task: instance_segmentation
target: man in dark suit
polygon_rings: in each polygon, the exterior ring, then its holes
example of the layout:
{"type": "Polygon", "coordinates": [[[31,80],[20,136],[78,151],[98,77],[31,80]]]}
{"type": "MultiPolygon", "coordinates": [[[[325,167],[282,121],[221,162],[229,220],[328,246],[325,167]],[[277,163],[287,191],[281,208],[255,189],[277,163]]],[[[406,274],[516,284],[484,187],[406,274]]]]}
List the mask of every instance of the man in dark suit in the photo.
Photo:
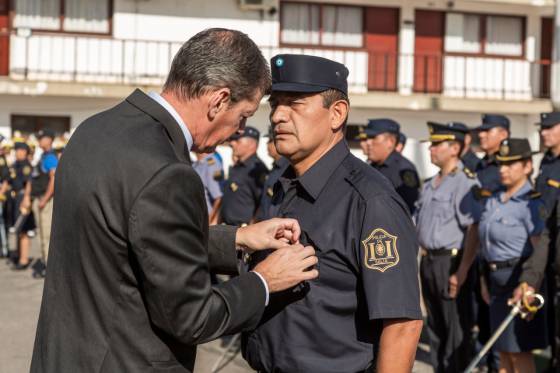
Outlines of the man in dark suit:
{"type": "Polygon", "coordinates": [[[116,107],[89,118],[76,131],[66,149],[57,171],[49,263],[31,366],[31,372],[193,372],[197,344],[257,326],[270,293],[286,289],[318,275],[315,269],[309,270],[317,261],[312,248],[285,242],[298,242],[300,231],[298,223],[291,219],[277,219],[242,228],[223,226],[209,227],[202,182],[189,163],[188,151],[207,152],[245,126],[246,118],[254,114],[263,95],[270,87],[269,69],[257,46],[243,33],[222,29],[210,29],[197,34],[184,45],[175,57],[162,94],[136,91],[116,107]],[[245,251],[272,248],[279,249],[253,271],[216,286],[211,285],[210,272],[233,273],[237,271],[236,247],[245,251]]]}

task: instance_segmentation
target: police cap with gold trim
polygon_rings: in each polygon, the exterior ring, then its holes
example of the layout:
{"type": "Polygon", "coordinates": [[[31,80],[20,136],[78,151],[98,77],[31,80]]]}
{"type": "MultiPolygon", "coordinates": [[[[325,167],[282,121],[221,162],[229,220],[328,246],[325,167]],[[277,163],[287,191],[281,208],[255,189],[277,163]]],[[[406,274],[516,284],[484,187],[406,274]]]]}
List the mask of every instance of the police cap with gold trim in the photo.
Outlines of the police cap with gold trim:
{"type": "Polygon", "coordinates": [[[532,155],[538,153],[532,151],[528,140],[523,138],[510,138],[502,141],[499,150],[498,154],[496,156],[496,160],[501,163],[527,159],[531,159],[532,155]]]}
{"type": "Polygon", "coordinates": [[[464,142],[465,136],[469,129],[463,123],[457,122],[450,122],[443,124],[429,121],[427,124],[430,134],[429,139],[422,141],[425,142],[430,142],[434,143],[446,141],[455,141],[464,142]]]}
{"type": "Polygon", "coordinates": [[[274,56],[271,60],[272,86],[272,91],[287,92],[316,93],[322,92],[331,89],[335,89],[347,95],[348,93],[348,86],[347,79],[349,72],[347,68],[343,64],[324,58],[315,56],[305,55],[282,54],[274,56]]]}

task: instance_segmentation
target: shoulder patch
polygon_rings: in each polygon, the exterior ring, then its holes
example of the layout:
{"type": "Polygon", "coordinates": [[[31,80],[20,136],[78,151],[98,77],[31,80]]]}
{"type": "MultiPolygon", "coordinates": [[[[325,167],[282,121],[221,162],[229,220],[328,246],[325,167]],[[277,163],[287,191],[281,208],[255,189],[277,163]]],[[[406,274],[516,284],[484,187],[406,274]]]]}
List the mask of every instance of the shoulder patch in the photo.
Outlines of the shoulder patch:
{"type": "Polygon", "coordinates": [[[560,181],[559,181],[552,179],[549,178],[547,181],[547,185],[551,186],[555,188],[560,188],[560,181]]]}
{"type": "Polygon", "coordinates": [[[213,157],[209,157],[207,160],[208,165],[214,165],[216,162],[215,158],[213,157]]]}
{"type": "Polygon", "coordinates": [[[476,200],[481,200],[488,197],[492,196],[492,192],[490,190],[479,187],[481,186],[475,185],[471,189],[476,200]]]}
{"type": "Polygon", "coordinates": [[[26,176],[30,175],[32,170],[31,171],[31,167],[27,166],[24,166],[23,170],[22,171],[25,176],[26,176]]]}
{"type": "Polygon", "coordinates": [[[399,263],[399,256],[397,246],[397,236],[392,235],[382,228],[378,228],[373,230],[370,234],[362,243],[364,250],[364,264],[366,268],[379,271],[383,273],[388,269],[395,266],[399,263]]]}
{"type": "Polygon", "coordinates": [[[545,205],[544,204],[540,204],[539,209],[539,216],[541,220],[546,221],[548,217],[548,211],[545,205]]]}
{"type": "Polygon", "coordinates": [[[218,180],[222,179],[223,175],[222,176],[222,172],[221,170],[217,170],[213,173],[213,178],[216,180],[218,180]]]}
{"type": "Polygon", "coordinates": [[[469,179],[475,179],[476,177],[476,173],[475,173],[468,168],[464,166],[463,171],[469,179]]]}
{"type": "Polygon", "coordinates": [[[239,187],[238,186],[235,182],[232,182],[230,185],[230,189],[234,192],[236,192],[237,191],[239,187]]]}
{"type": "Polygon", "coordinates": [[[404,170],[402,174],[402,179],[404,184],[408,187],[413,188],[417,188],[419,185],[417,176],[415,172],[411,170],[404,170]]]}

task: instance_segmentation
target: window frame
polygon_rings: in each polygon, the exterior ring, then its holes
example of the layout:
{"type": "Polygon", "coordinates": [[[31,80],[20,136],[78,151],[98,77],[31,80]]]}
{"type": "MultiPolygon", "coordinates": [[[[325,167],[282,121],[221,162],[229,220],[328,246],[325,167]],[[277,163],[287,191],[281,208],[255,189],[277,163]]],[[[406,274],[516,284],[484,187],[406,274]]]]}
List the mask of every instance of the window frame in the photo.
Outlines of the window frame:
{"type": "Polygon", "coordinates": [[[335,3],[323,3],[292,0],[286,1],[282,0],[280,3],[279,20],[279,33],[278,31],[279,45],[282,48],[302,48],[311,49],[328,50],[351,51],[366,51],[366,36],[365,32],[366,8],[367,7],[353,4],[335,3]],[[355,8],[360,8],[362,15],[362,28],[361,32],[362,36],[362,46],[358,47],[347,46],[327,45],[322,44],[323,30],[323,8],[326,6],[341,6],[355,8]],[[287,43],[282,41],[284,5],[287,4],[314,5],[319,7],[319,44],[297,43],[287,43]]]}
{"type": "Polygon", "coordinates": [[[479,17],[479,35],[480,51],[476,53],[466,52],[447,52],[445,49],[445,40],[443,46],[443,54],[447,56],[474,57],[479,57],[503,59],[517,59],[522,60],[526,59],[527,21],[527,17],[522,15],[501,14],[489,13],[461,12],[463,11],[451,11],[445,13],[444,24],[444,41],[447,34],[447,14],[473,15],[479,17]],[[486,53],[487,35],[487,17],[499,17],[521,19],[521,55],[506,55],[486,53]]]}
{"type": "MultiPolygon", "coordinates": [[[[60,0],[59,19],[59,29],[53,29],[29,28],[33,33],[40,34],[62,34],[69,35],[92,36],[113,36],[113,26],[114,4],[115,0],[106,0],[108,5],[108,32],[74,31],[67,31],[64,29],[65,9],[65,0],[60,0]]],[[[18,29],[12,24],[16,14],[15,11],[15,0],[9,1],[9,28],[13,30],[18,29]]]]}

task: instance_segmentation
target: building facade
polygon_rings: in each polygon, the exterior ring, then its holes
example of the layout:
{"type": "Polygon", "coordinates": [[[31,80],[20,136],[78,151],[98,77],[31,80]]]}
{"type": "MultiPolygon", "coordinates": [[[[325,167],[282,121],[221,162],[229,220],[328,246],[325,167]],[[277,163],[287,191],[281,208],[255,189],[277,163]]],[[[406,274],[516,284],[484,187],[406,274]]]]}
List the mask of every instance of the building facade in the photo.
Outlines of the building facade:
{"type": "MultiPolygon", "coordinates": [[[[31,132],[46,126],[60,132],[71,130],[87,117],[117,103],[136,87],[149,91],[159,90],[174,55],[183,42],[200,30],[211,27],[233,28],[247,33],[261,48],[266,58],[281,53],[307,53],[334,59],[348,65],[351,108],[348,132],[349,139],[356,132],[355,125],[365,124],[368,118],[389,117],[396,119],[410,139],[404,153],[415,162],[424,177],[433,173],[426,147],[417,141],[427,137],[426,121],[462,121],[471,126],[478,125],[482,112],[503,113],[511,118],[513,136],[529,138],[534,147],[539,147],[539,137],[534,125],[540,112],[551,110],[550,92],[554,0],[338,0],[334,1],[224,0],[211,1],[187,0],[0,0],[0,133],[9,137],[14,131],[31,132]]],[[[264,100],[259,110],[248,122],[264,131],[268,124],[268,106],[264,100]]],[[[222,149],[225,160],[229,161],[229,151],[222,149]]],[[[259,152],[266,158],[263,143],[259,152]]],[[[350,142],[358,156],[357,144],[350,142]]]]}

